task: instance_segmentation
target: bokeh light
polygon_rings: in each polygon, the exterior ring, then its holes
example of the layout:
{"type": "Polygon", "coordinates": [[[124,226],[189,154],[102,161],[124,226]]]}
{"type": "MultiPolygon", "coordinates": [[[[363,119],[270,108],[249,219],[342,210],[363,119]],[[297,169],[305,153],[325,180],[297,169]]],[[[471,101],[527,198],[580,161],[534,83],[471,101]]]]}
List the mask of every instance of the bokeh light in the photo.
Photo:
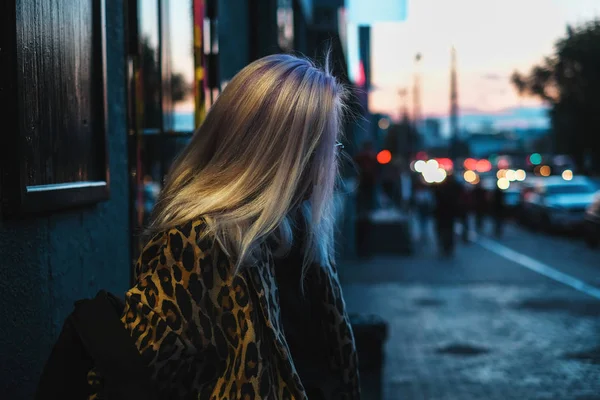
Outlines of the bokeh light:
{"type": "Polygon", "coordinates": [[[385,130],[389,128],[390,124],[390,120],[387,118],[381,118],[378,123],[379,128],[383,130],[385,130]]]}
{"type": "Polygon", "coordinates": [[[531,164],[535,165],[539,165],[542,161],[542,156],[538,153],[533,153],[529,158],[531,164]]]}
{"type": "Polygon", "coordinates": [[[425,161],[421,160],[419,160],[415,162],[414,167],[415,171],[421,173],[425,170],[426,165],[425,161]]]}
{"type": "Polygon", "coordinates": [[[423,179],[428,183],[440,183],[444,181],[447,176],[447,172],[442,168],[426,168],[423,173],[423,179]]]}
{"type": "Polygon", "coordinates": [[[446,178],[447,177],[447,173],[445,169],[441,168],[439,168],[437,172],[435,181],[436,183],[440,183],[444,181],[446,178]]]}
{"type": "Polygon", "coordinates": [[[509,161],[505,158],[500,158],[497,163],[498,168],[502,169],[506,169],[509,168],[510,165],[509,161]]]}
{"type": "Polygon", "coordinates": [[[517,181],[524,181],[526,178],[526,172],[522,169],[520,169],[515,172],[515,177],[517,181]]]}
{"type": "Polygon", "coordinates": [[[509,188],[510,186],[510,181],[506,178],[500,178],[499,180],[498,178],[497,185],[499,189],[505,190],[509,188]]]}
{"type": "Polygon", "coordinates": [[[540,168],[540,174],[545,177],[547,177],[551,175],[551,169],[549,166],[545,165],[540,168]]]}
{"type": "Polygon", "coordinates": [[[568,170],[568,169],[562,172],[562,178],[567,181],[569,181],[573,179],[573,174],[572,170],[568,170]]]}
{"type": "Polygon", "coordinates": [[[476,160],[472,158],[468,158],[464,161],[463,165],[465,169],[470,170],[475,170],[477,166],[477,160],[476,160]]]}
{"type": "Polygon", "coordinates": [[[475,171],[482,173],[488,172],[492,169],[492,165],[489,160],[484,159],[477,161],[475,171]]]}
{"type": "Polygon", "coordinates": [[[377,155],[377,161],[381,164],[387,164],[391,161],[392,157],[391,152],[388,150],[381,150],[377,155]]]}
{"type": "Polygon", "coordinates": [[[420,151],[416,154],[415,158],[418,160],[426,160],[428,157],[427,153],[422,151],[420,151]]]}
{"type": "Polygon", "coordinates": [[[514,182],[516,179],[516,171],[509,169],[508,171],[507,169],[505,176],[510,182],[514,182]]]}
{"type": "Polygon", "coordinates": [[[435,169],[439,168],[439,164],[437,160],[433,159],[427,161],[426,165],[428,169],[435,169]]]}
{"type": "Polygon", "coordinates": [[[440,158],[438,159],[437,159],[439,166],[447,171],[451,171],[452,170],[454,166],[453,161],[449,158],[440,158]]]}
{"type": "Polygon", "coordinates": [[[506,171],[505,169],[501,169],[497,171],[496,175],[498,179],[506,177],[506,171]]]}
{"type": "Polygon", "coordinates": [[[470,170],[468,170],[464,172],[463,177],[466,182],[470,183],[474,183],[477,179],[477,175],[474,171],[470,170]]]}

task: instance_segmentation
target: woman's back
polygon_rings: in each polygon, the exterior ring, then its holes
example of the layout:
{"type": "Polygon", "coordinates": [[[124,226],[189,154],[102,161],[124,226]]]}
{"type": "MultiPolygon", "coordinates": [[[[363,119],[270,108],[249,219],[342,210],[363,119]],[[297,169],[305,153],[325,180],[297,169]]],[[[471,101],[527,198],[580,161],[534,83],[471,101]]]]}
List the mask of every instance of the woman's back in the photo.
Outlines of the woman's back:
{"type": "MultiPolygon", "coordinates": [[[[203,124],[174,163],[155,207],[149,231],[152,235],[136,266],[137,283],[127,294],[123,322],[153,374],[162,398],[226,399],[250,398],[273,399],[303,399],[307,397],[306,384],[322,389],[326,397],[359,398],[358,374],[354,341],[333,263],[333,190],[336,177],[343,90],[331,74],[315,67],[311,62],[288,55],[273,55],[253,62],[234,77],[211,108],[203,124]],[[276,266],[268,240],[276,243],[277,253],[295,243],[300,236],[304,241],[299,252],[292,252],[276,266]],[[294,215],[301,205],[309,215],[301,236],[292,231],[294,215]],[[310,300],[310,310],[296,289],[302,281],[310,300]]],[[[101,378],[93,372],[89,374],[98,394],[102,394],[101,378]]]]}
{"type": "MultiPolygon", "coordinates": [[[[230,262],[215,242],[204,234],[205,224],[200,220],[155,236],[149,241],[136,265],[139,283],[126,294],[126,308],[122,321],[130,332],[143,358],[151,368],[163,398],[240,398],[237,394],[264,399],[301,399],[306,397],[306,390],[322,389],[324,393],[346,393],[352,398],[358,396],[358,377],[356,373],[356,354],[353,345],[351,329],[345,314],[337,277],[318,265],[311,270],[306,283],[306,294],[314,297],[304,297],[296,290],[301,266],[296,258],[280,259],[277,268],[267,248],[258,264],[232,275],[230,262]],[[343,360],[350,360],[350,364],[344,365],[343,360]]],[[[97,392],[92,398],[102,394],[101,384],[92,371],[90,378],[97,392]]]]}

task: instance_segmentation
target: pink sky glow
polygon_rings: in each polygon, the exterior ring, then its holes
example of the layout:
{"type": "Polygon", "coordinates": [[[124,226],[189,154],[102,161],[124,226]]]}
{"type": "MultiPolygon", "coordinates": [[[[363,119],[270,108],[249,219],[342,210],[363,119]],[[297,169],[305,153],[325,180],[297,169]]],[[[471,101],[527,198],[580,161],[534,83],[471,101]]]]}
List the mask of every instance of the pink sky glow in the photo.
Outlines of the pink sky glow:
{"type": "MultiPolygon", "coordinates": [[[[576,23],[589,20],[600,15],[600,0],[409,0],[407,21],[402,22],[374,24],[372,30],[372,81],[374,88],[370,94],[370,107],[372,112],[381,112],[397,117],[400,104],[398,89],[405,87],[411,90],[415,68],[414,57],[418,51],[423,55],[420,65],[422,110],[424,116],[444,116],[448,114],[449,106],[450,68],[450,50],[453,45],[457,52],[459,104],[461,110],[474,109],[489,113],[495,113],[507,108],[523,106],[540,106],[541,102],[530,98],[519,98],[509,81],[510,74],[516,69],[526,72],[546,55],[552,54],[554,41],[563,35],[567,23],[576,23]]],[[[410,94],[407,99],[410,105],[410,94]]]]}

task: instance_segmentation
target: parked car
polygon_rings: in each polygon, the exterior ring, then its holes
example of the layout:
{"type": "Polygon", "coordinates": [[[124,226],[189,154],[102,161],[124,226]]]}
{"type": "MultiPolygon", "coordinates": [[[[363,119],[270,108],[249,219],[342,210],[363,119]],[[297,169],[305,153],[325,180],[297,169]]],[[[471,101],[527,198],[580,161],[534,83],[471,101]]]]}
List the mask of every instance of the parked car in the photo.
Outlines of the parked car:
{"type": "Polygon", "coordinates": [[[521,189],[519,184],[511,184],[509,188],[505,192],[505,196],[504,200],[508,215],[508,216],[517,218],[520,204],[521,189]]]}
{"type": "Polygon", "coordinates": [[[595,194],[594,200],[587,208],[585,213],[585,217],[584,232],[586,243],[591,247],[597,247],[600,243],[600,191],[595,194]]]}
{"type": "Polygon", "coordinates": [[[523,210],[527,220],[533,227],[549,231],[571,231],[583,227],[585,219],[585,210],[593,201],[596,190],[594,185],[584,177],[566,181],[559,177],[549,177],[537,183],[532,191],[526,197],[523,210]]]}
{"type": "Polygon", "coordinates": [[[534,205],[531,198],[532,196],[536,196],[536,191],[546,178],[538,177],[528,177],[526,181],[522,182],[519,188],[519,198],[515,213],[517,222],[524,226],[533,227],[533,221],[530,208],[534,205]]]}

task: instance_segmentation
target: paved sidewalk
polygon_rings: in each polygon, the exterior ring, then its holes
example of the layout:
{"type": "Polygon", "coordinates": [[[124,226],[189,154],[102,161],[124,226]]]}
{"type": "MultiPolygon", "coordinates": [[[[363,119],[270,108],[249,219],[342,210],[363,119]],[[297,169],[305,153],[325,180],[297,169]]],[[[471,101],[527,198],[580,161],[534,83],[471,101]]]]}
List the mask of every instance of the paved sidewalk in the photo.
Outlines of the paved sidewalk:
{"type": "Polygon", "coordinates": [[[443,260],[426,249],[415,257],[393,258],[376,258],[367,262],[341,265],[340,271],[349,312],[381,315],[389,324],[389,336],[386,346],[385,383],[385,399],[461,400],[482,399],[488,400],[559,399],[600,399],[600,302],[592,298],[530,272],[475,245],[460,249],[454,260],[443,260]]]}

